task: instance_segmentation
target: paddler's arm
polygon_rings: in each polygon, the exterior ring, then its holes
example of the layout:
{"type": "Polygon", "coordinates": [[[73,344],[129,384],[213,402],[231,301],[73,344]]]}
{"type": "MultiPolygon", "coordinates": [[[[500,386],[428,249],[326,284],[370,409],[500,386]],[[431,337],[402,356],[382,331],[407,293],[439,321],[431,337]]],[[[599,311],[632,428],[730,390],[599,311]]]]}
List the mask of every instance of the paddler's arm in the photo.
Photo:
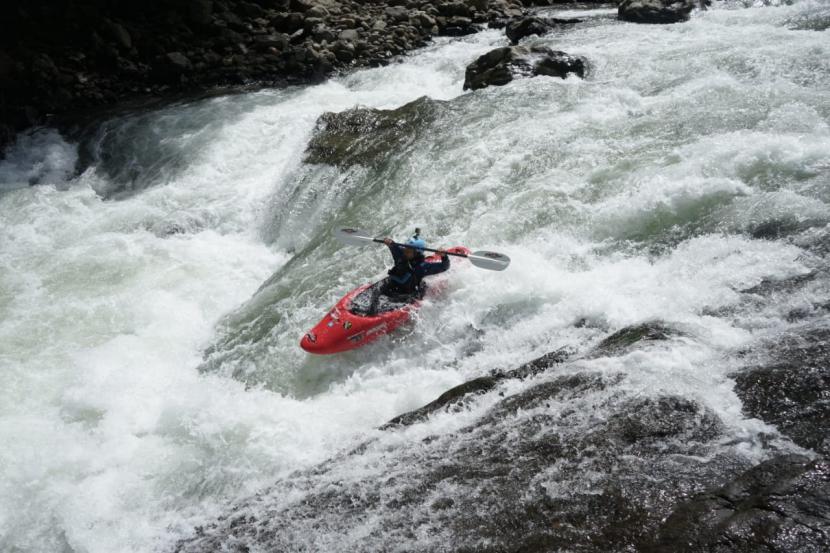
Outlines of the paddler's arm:
{"type": "Polygon", "coordinates": [[[394,261],[396,264],[403,257],[403,253],[401,248],[395,244],[393,240],[387,237],[383,239],[384,244],[389,248],[394,261]]]}
{"type": "Polygon", "coordinates": [[[425,262],[421,263],[420,268],[423,276],[438,274],[447,270],[450,268],[450,260],[448,255],[444,251],[438,252],[441,257],[441,263],[433,262],[425,262]]]}

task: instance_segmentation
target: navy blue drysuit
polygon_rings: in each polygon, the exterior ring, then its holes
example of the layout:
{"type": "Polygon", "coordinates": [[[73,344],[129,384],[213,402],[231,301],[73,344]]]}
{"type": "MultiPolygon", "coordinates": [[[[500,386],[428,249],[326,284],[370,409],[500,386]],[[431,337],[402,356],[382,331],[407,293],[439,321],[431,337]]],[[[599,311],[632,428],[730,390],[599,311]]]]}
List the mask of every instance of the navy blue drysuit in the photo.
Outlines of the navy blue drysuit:
{"type": "Polygon", "coordinates": [[[388,294],[413,294],[421,291],[421,282],[424,277],[441,273],[449,269],[450,265],[449,256],[444,255],[440,263],[427,261],[421,253],[416,251],[416,255],[409,261],[405,256],[402,247],[394,244],[389,244],[389,248],[395,262],[394,267],[388,271],[389,277],[383,293],[388,294]]]}
{"type": "MultiPolygon", "coordinates": [[[[388,298],[392,301],[391,308],[395,309],[400,307],[400,302],[408,303],[415,297],[422,297],[426,287],[421,283],[424,277],[440,273],[449,269],[450,265],[449,256],[442,256],[441,262],[428,262],[416,248],[416,254],[411,260],[407,259],[401,246],[390,243],[389,247],[396,264],[388,271],[389,277],[372,288],[371,299],[365,314],[369,316],[378,315],[382,296],[388,298]]],[[[387,311],[386,307],[379,311],[387,311]]]]}

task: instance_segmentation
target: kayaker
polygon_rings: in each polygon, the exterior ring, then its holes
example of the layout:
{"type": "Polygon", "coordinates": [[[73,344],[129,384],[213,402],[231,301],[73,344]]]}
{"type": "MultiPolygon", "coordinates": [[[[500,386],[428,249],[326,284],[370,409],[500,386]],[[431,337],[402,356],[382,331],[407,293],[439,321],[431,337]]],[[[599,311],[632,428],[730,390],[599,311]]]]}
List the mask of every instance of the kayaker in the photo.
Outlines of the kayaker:
{"type": "Polygon", "coordinates": [[[409,298],[422,295],[424,291],[423,281],[424,277],[441,273],[447,271],[450,267],[449,257],[445,251],[436,252],[441,256],[441,262],[433,262],[427,261],[423,254],[426,243],[419,235],[419,229],[416,229],[415,235],[406,242],[404,248],[396,244],[392,239],[387,237],[383,241],[389,248],[395,264],[388,272],[388,277],[383,285],[373,297],[369,311],[372,314],[376,313],[380,296],[384,295],[394,300],[409,298]]]}

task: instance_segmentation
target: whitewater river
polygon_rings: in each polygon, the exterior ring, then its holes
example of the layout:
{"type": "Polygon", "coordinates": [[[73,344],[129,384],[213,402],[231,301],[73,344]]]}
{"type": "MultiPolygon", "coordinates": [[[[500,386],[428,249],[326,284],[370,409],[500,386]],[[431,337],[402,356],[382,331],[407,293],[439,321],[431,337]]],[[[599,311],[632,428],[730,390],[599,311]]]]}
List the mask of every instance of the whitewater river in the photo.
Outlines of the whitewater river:
{"type": "MultiPolygon", "coordinates": [[[[653,26],[618,23],[607,9],[587,13],[587,22],[539,41],[589,60],[587,79],[531,79],[463,94],[464,67],[480,54],[507,42],[500,30],[458,39],[442,39],[388,67],[359,71],[316,86],[219,97],[108,121],[75,143],[48,129],[20,138],[0,168],[0,552],[102,553],[163,551],[224,512],[230,504],[370,438],[397,442],[409,435],[376,430],[388,419],[429,402],[449,388],[496,368],[510,368],[563,346],[582,350],[622,327],[656,319],[682,330],[682,338],[630,355],[581,361],[584,370],[624,372],[627,391],[638,395],[675,394],[697,401],[719,416],[727,429],[723,447],[753,463],[766,457],[756,436],[776,430],[743,415],[729,375],[739,364],[733,353],[786,328],[789,310],[827,295],[826,282],[775,305],[741,303],[739,289],[808,273],[816,260],[790,241],[762,238],[764,226],[820,230],[830,219],[830,54],[826,3],[807,1],[781,7],[718,6],[681,25],[653,26]],[[336,225],[353,225],[404,239],[418,225],[430,244],[502,251],[514,260],[506,273],[495,273],[457,264],[443,300],[426,304],[417,323],[363,350],[334,357],[309,357],[297,341],[344,292],[381,274],[390,259],[384,250],[340,247],[329,235],[336,225]],[[423,96],[444,101],[412,141],[372,168],[303,164],[304,151],[321,113],[355,107],[395,108],[423,96]],[[80,175],[73,171],[79,159],[89,165],[80,175]]],[[[478,416],[475,405],[457,417],[437,417],[410,431],[421,436],[478,416]]],[[[801,451],[783,438],[779,448],[801,451]]]]}

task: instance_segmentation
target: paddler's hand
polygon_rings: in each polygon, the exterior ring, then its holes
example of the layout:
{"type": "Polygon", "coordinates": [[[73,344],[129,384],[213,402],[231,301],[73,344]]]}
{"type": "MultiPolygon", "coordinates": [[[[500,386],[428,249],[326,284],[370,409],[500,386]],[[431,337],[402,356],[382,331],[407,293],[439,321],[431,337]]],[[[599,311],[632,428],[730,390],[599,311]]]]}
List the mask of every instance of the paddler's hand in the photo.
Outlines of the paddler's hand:
{"type": "Polygon", "coordinates": [[[440,250],[436,251],[436,254],[443,258],[446,258],[448,255],[447,251],[443,250],[440,250]]]}
{"type": "Polygon", "coordinates": [[[388,246],[390,246],[392,243],[393,245],[393,240],[391,238],[387,237],[383,239],[383,243],[388,246]]]}

